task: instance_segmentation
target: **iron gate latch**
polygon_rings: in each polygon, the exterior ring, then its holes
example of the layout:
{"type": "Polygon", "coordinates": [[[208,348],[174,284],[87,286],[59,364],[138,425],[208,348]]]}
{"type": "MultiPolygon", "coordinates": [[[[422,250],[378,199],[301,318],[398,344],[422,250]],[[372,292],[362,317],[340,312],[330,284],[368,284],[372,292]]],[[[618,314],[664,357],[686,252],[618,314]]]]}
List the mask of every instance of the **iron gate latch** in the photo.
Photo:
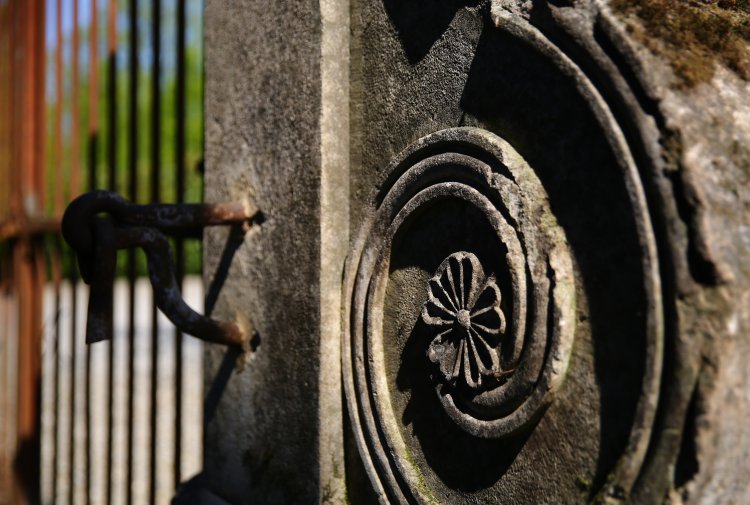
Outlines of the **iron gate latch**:
{"type": "Polygon", "coordinates": [[[82,279],[90,286],[86,335],[86,344],[111,339],[113,334],[113,290],[118,250],[141,247],[147,258],[149,276],[157,306],[179,330],[206,341],[229,345],[242,345],[250,336],[249,324],[218,321],[197,313],[184,302],[175,276],[168,235],[178,237],[198,236],[205,226],[238,225],[248,226],[258,219],[260,212],[250,204],[237,202],[213,204],[161,204],[141,205],[132,203],[115,192],[98,190],[80,195],[68,205],[62,219],[62,236],[76,253],[82,279]]]}

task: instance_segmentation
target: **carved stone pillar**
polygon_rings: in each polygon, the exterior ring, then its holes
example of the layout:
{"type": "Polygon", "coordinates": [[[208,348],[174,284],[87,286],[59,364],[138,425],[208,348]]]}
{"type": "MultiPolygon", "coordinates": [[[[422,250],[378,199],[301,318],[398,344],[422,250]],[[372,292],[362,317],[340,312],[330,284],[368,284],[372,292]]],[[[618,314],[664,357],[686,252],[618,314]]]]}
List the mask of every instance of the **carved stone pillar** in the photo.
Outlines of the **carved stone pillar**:
{"type": "MultiPolygon", "coordinates": [[[[750,430],[745,419],[750,411],[750,109],[750,11],[739,3],[687,4],[663,1],[466,1],[334,0],[315,3],[236,1],[207,3],[207,193],[214,200],[251,195],[267,219],[237,243],[217,311],[243,311],[258,327],[257,344],[233,373],[233,360],[208,351],[208,392],[219,393],[207,424],[206,475],[209,490],[232,503],[373,503],[750,503],[750,430]]],[[[217,272],[230,240],[213,234],[207,238],[207,273],[217,272]]]]}

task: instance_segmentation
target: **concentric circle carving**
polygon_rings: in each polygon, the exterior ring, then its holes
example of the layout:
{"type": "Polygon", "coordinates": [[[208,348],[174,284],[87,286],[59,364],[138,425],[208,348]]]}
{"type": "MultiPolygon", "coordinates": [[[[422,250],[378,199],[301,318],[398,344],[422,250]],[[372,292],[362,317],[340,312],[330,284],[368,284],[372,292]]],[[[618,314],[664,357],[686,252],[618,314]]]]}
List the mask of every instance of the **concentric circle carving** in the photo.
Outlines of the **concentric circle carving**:
{"type": "Polygon", "coordinates": [[[379,194],[373,216],[353,250],[345,283],[350,304],[345,315],[346,334],[344,349],[347,395],[360,434],[385,481],[413,496],[421,495],[418,476],[406,462],[409,458],[390,399],[394,377],[388,353],[406,333],[419,351],[398,365],[402,368],[423,368],[445,415],[470,436],[487,439],[507,438],[523,431],[535,422],[552,400],[565,375],[573,343],[575,302],[572,262],[565,237],[552,214],[543,187],[531,169],[507,142],[490,132],[475,128],[453,128],[429,135],[408,148],[388,168],[388,183],[379,194]],[[418,237],[425,251],[404,269],[398,266],[414,247],[402,245],[418,237]],[[394,330],[392,319],[399,319],[400,330],[394,330]],[[387,294],[403,285],[399,295],[387,294]]]}
{"type": "Polygon", "coordinates": [[[361,135],[354,153],[361,158],[353,183],[380,188],[370,207],[364,204],[367,219],[350,253],[345,280],[343,370],[352,431],[361,461],[380,500],[385,503],[517,503],[644,501],[662,494],[678,456],[680,425],[667,413],[687,407],[691,389],[682,365],[693,346],[675,333],[675,260],[683,253],[681,242],[672,243],[671,188],[656,176],[664,169],[658,126],[627,73],[620,51],[611,51],[622,35],[607,16],[572,16],[574,10],[534,4],[535,15],[525,17],[505,3],[490,6],[491,24],[475,31],[475,25],[461,24],[434,45],[429,58],[407,67],[382,58],[383,50],[406,47],[422,35],[401,24],[403,11],[391,10],[368,33],[380,35],[389,22],[405,27],[394,37],[377,38],[377,50],[365,56],[364,97],[383,93],[383,100],[365,101],[358,117],[361,135]],[[430,125],[452,125],[458,122],[484,127],[512,143],[513,148],[486,130],[449,129],[418,140],[382,171],[380,146],[403,148],[399,135],[430,125]]]}

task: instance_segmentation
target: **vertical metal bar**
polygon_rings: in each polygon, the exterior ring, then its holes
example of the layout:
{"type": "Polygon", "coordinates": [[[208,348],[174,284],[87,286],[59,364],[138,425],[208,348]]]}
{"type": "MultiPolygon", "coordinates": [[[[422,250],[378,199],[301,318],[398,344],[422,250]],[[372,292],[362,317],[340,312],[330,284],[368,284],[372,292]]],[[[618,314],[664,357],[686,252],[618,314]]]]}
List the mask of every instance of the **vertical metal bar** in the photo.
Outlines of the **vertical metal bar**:
{"type": "Polygon", "coordinates": [[[58,324],[61,306],[60,300],[61,292],[61,277],[62,273],[60,257],[60,244],[59,239],[56,242],[52,262],[54,288],[55,306],[55,322],[53,338],[54,338],[52,364],[53,362],[53,386],[54,390],[53,399],[53,412],[54,426],[52,471],[52,490],[51,497],[56,503],[57,497],[58,456],[60,431],[59,428],[59,404],[61,396],[60,365],[59,366],[60,346],[60,329],[58,324]]]}
{"type": "Polygon", "coordinates": [[[38,467],[37,463],[38,443],[35,439],[35,431],[36,405],[35,396],[37,369],[35,354],[34,316],[32,307],[34,295],[33,290],[34,283],[33,254],[29,240],[25,239],[18,242],[14,250],[14,268],[20,308],[19,328],[18,387],[18,441],[16,460],[21,473],[17,482],[20,486],[20,503],[31,504],[38,503],[37,472],[38,467]]]}
{"type": "MultiPolygon", "coordinates": [[[[135,295],[136,261],[135,250],[129,249],[128,254],[127,270],[128,282],[128,379],[127,400],[127,423],[126,504],[133,504],[133,490],[134,418],[134,382],[135,370],[134,366],[135,358],[135,295]]],[[[138,87],[139,83],[138,0],[130,0],[129,25],[130,36],[129,43],[130,65],[129,74],[130,78],[129,89],[129,125],[130,153],[128,175],[129,196],[132,201],[137,201],[137,179],[139,148],[138,143],[138,87]]]]}
{"type": "MultiPolygon", "coordinates": [[[[44,41],[46,26],[46,1],[37,0],[35,16],[32,18],[33,44],[29,52],[32,60],[34,79],[33,86],[29,86],[33,97],[34,131],[34,153],[33,158],[35,177],[34,192],[36,196],[36,207],[32,212],[42,214],[46,208],[45,163],[46,148],[45,137],[45,121],[46,111],[45,86],[46,52],[44,41]]],[[[40,490],[41,450],[41,395],[42,363],[43,311],[43,299],[44,287],[47,277],[44,243],[40,236],[31,240],[33,277],[31,315],[33,319],[31,330],[34,334],[33,362],[35,367],[34,390],[34,437],[36,445],[34,449],[35,480],[32,500],[41,500],[40,490]]]]}
{"type": "MultiPolygon", "coordinates": [[[[34,64],[34,84],[32,88],[34,95],[34,142],[36,146],[34,153],[34,192],[36,196],[36,208],[30,212],[40,213],[44,212],[47,194],[44,177],[45,138],[44,134],[46,130],[44,126],[45,120],[46,95],[44,91],[44,74],[46,58],[44,43],[46,4],[45,0],[37,0],[35,17],[31,21],[34,25],[34,43],[31,53],[34,64]]],[[[40,322],[42,317],[42,306],[40,302],[38,315],[40,322]]],[[[41,357],[41,346],[39,352],[41,357]]]]}
{"type": "MultiPolygon", "coordinates": [[[[63,74],[62,67],[62,0],[56,0],[56,9],[55,31],[56,35],[55,58],[55,100],[54,139],[54,183],[57,189],[62,187],[62,114],[63,102],[62,79],[63,74]]],[[[57,500],[57,487],[59,470],[58,466],[60,462],[58,456],[61,435],[59,427],[60,402],[62,397],[59,357],[59,341],[60,333],[59,328],[56,324],[54,350],[55,359],[54,381],[55,395],[53,411],[55,422],[54,448],[52,468],[54,473],[53,478],[52,493],[53,499],[57,500]]],[[[61,191],[55,191],[54,206],[56,211],[61,211],[63,204],[61,191]]],[[[56,310],[60,310],[60,291],[59,284],[56,288],[56,310]]]]}
{"type": "MultiPolygon", "coordinates": [[[[41,331],[40,308],[35,291],[40,280],[34,244],[28,237],[17,241],[14,257],[20,306],[18,409],[18,441],[17,458],[21,499],[20,503],[37,504],[40,500],[39,476],[40,466],[40,427],[41,331]]],[[[20,122],[21,134],[20,161],[22,200],[21,212],[26,211],[35,212],[39,206],[40,167],[43,153],[40,144],[40,121],[43,117],[43,106],[38,102],[44,98],[39,93],[42,88],[38,80],[43,78],[43,67],[40,56],[44,30],[42,28],[44,13],[42,2],[30,1],[21,6],[23,14],[18,20],[22,25],[22,39],[23,55],[20,74],[21,114],[15,118],[20,122]]]]}
{"type": "MultiPolygon", "coordinates": [[[[56,187],[62,187],[62,105],[63,103],[62,94],[62,13],[61,0],[57,0],[56,5],[56,27],[55,68],[56,66],[55,81],[55,137],[54,141],[55,151],[55,163],[54,182],[56,187]]],[[[54,204],[56,210],[63,208],[62,193],[56,192],[54,204]]]]}
{"type": "MultiPolygon", "coordinates": [[[[160,92],[161,76],[160,72],[161,46],[161,0],[152,0],[152,48],[153,52],[152,83],[152,102],[151,131],[152,135],[151,152],[151,201],[156,202],[160,201],[161,134],[160,121],[161,109],[160,92]]],[[[151,395],[150,424],[151,441],[150,454],[150,465],[151,475],[149,485],[149,503],[155,503],[157,472],[156,462],[157,430],[158,358],[159,350],[157,316],[156,304],[152,304],[152,313],[151,395]]]]}
{"type": "MultiPolygon", "coordinates": [[[[0,182],[0,219],[7,219],[9,215],[8,201],[9,197],[10,147],[11,128],[9,124],[10,116],[10,81],[12,73],[10,69],[11,57],[10,49],[11,25],[9,15],[10,7],[7,3],[0,6],[0,109],[7,112],[0,117],[0,182]]],[[[7,487],[2,484],[9,478],[6,474],[0,478],[0,494],[7,487]]],[[[7,412],[2,415],[7,417],[7,412]]]]}
{"type": "MultiPolygon", "coordinates": [[[[78,0],[72,0],[72,65],[72,85],[71,89],[72,95],[72,115],[71,164],[70,185],[74,190],[79,188],[80,173],[80,146],[79,123],[80,115],[79,98],[79,11],[78,0]]],[[[72,193],[69,197],[73,197],[72,193]]]]}
{"type": "MultiPolygon", "coordinates": [[[[20,28],[17,22],[18,17],[17,13],[19,6],[15,1],[4,5],[4,12],[3,29],[8,31],[6,36],[7,50],[3,63],[5,72],[0,81],[0,85],[5,87],[7,109],[10,113],[4,117],[7,127],[7,163],[8,169],[5,175],[9,186],[7,212],[6,216],[10,216],[15,210],[20,208],[20,196],[17,192],[18,188],[18,171],[10,168],[14,163],[18,163],[18,135],[16,118],[18,111],[18,104],[16,92],[17,84],[18,66],[14,56],[17,50],[20,28]]],[[[13,472],[14,444],[17,429],[15,425],[16,415],[14,406],[15,400],[14,381],[18,378],[13,376],[14,370],[10,370],[8,376],[8,404],[10,408],[7,414],[10,432],[6,439],[9,444],[4,468],[9,471],[2,476],[6,485],[5,490],[10,501],[16,501],[17,491],[17,475],[13,472]]],[[[9,345],[16,345],[18,336],[10,323],[11,318],[10,314],[13,310],[12,298],[15,293],[15,282],[12,274],[13,252],[11,244],[6,265],[7,283],[5,287],[8,294],[8,337],[9,345]]],[[[8,361],[9,368],[12,363],[8,361]]]]}
{"type": "Polygon", "coordinates": [[[76,374],[77,363],[76,354],[76,330],[78,325],[77,318],[78,305],[77,294],[77,283],[71,278],[71,288],[72,286],[70,312],[71,310],[70,327],[70,381],[69,386],[70,418],[70,424],[68,434],[68,445],[69,449],[68,458],[68,498],[67,503],[73,505],[75,501],[75,492],[76,474],[75,470],[76,454],[75,438],[76,426],[76,374]]]}
{"type": "MultiPolygon", "coordinates": [[[[185,70],[186,18],[186,7],[184,1],[177,0],[176,52],[175,129],[176,196],[177,202],[183,203],[185,195],[185,155],[186,148],[185,139],[186,105],[185,70]]],[[[174,383],[175,393],[174,450],[174,464],[173,473],[175,490],[181,481],[182,467],[181,463],[182,445],[182,422],[183,350],[183,335],[176,327],[175,332],[175,379],[174,383]]],[[[182,290],[185,267],[184,242],[182,239],[177,239],[175,246],[176,277],[178,284],[182,290]]]]}
{"type": "MultiPolygon", "coordinates": [[[[70,190],[69,199],[79,195],[81,187],[80,178],[81,167],[80,142],[79,75],[80,71],[79,62],[80,40],[79,31],[78,0],[72,0],[73,15],[72,58],[71,114],[72,124],[70,175],[70,190]]],[[[84,429],[83,466],[84,470],[83,493],[84,503],[90,503],[91,477],[90,453],[91,449],[91,432],[89,420],[89,405],[91,389],[91,361],[89,355],[89,350],[85,345],[80,348],[84,354],[84,364],[83,419],[84,429]]],[[[71,396],[73,430],[71,428],[71,475],[75,476],[74,455],[77,448],[75,442],[75,434],[78,430],[78,416],[76,410],[75,397],[71,396]]],[[[71,315],[73,320],[77,318],[76,306],[77,288],[73,283],[73,311],[71,315]]],[[[75,358],[78,347],[74,332],[72,353],[74,365],[77,361],[75,358]]],[[[75,382],[78,366],[73,366],[72,370],[73,384],[75,382]]],[[[75,489],[75,478],[70,478],[71,489],[75,489]]],[[[71,494],[71,505],[75,494],[71,494]]],[[[58,192],[62,192],[61,187],[58,192]]],[[[56,215],[60,215],[59,210],[56,215]]],[[[78,326],[77,322],[74,327],[78,326]]]]}
{"type": "Polygon", "coordinates": [[[19,482],[22,487],[22,503],[35,504],[39,502],[39,451],[40,447],[38,435],[39,391],[40,366],[39,362],[40,326],[37,321],[35,288],[37,284],[35,264],[35,253],[31,240],[26,239],[19,241],[17,249],[14,251],[15,269],[17,273],[20,308],[19,354],[19,368],[18,426],[19,436],[16,460],[21,471],[19,482]]]}
{"type": "Polygon", "coordinates": [[[91,409],[90,405],[91,387],[91,352],[88,346],[83,346],[84,356],[84,406],[83,419],[84,427],[83,464],[84,471],[83,496],[83,501],[87,504],[92,503],[91,496],[92,475],[91,456],[91,409]]]}
{"type": "Polygon", "coordinates": [[[23,79],[23,88],[19,91],[22,95],[22,105],[25,118],[31,120],[21,121],[23,147],[22,148],[21,168],[23,204],[23,213],[35,212],[38,203],[35,196],[36,178],[35,153],[33,147],[36,138],[35,121],[34,93],[29,91],[35,89],[34,72],[36,67],[33,63],[34,45],[34,26],[37,14],[36,1],[24,2],[23,7],[26,11],[24,22],[24,34],[23,41],[25,61],[22,63],[23,71],[21,78],[23,79]]]}
{"type": "MultiPolygon", "coordinates": [[[[110,189],[114,189],[116,184],[117,138],[117,107],[116,84],[117,60],[117,34],[116,30],[117,6],[117,0],[109,0],[108,23],[108,72],[107,95],[108,111],[108,182],[110,189]]],[[[113,487],[113,479],[112,479],[114,463],[113,445],[114,439],[114,347],[114,342],[112,339],[108,344],[108,392],[106,456],[107,460],[107,476],[106,501],[108,505],[112,503],[113,487]]]]}
{"type": "MultiPolygon", "coordinates": [[[[34,318],[33,327],[36,337],[35,342],[37,354],[34,358],[38,372],[35,388],[36,400],[36,414],[37,444],[35,458],[37,462],[34,487],[35,495],[31,502],[35,500],[41,505],[41,421],[42,403],[41,399],[42,379],[42,356],[43,322],[44,307],[43,302],[44,289],[47,278],[46,257],[42,237],[37,237],[32,241],[33,255],[33,268],[34,276],[32,313],[34,318]]],[[[43,173],[40,168],[38,181],[40,185],[44,184],[43,173]]],[[[41,150],[38,161],[43,168],[43,151],[41,150]]],[[[38,95],[39,101],[43,103],[44,94],[38,95]]],[[[38,126],[41,131],[43,122],[39,122],[38,126]]],[[[42,25],[40,32],[45,32],[42,25]]],[[[37,61],[44,62],[43,57],[37,61]]],[[[43,142],[43,136],[39,140],[43,142]]]]}
{"type": "MultiPolygon", "coordinates": [[[[2,183],[0,187],[0,218],[7,219],[10,213],[9,202],[10,150],[11,125],[9,125],[11,100],[10,99],[10,82],[12,74],[10,67],[11,61],[10,47],[11,43],[11,22],[9,17],[10,7],[7,3],[0,6],[0,107],[7,112],[0,119],[0,179],[2,183]]],[[[8,487],[2,484],[10,477],[6,474],[0,478],[0,493],[8,487]]],[[[8,416],[6,411],[3,416],[8,416]]]]}
{"type": "MultiPolygon", "coordinates": [[[[72,313],[71,325],[70,396],[70,417],[71,427],[69,433],[69,473],[68,484],[69,496],[68,503],[73,505],[75,501],[76,475],[76,457],[77,407],[77,345],[76,337],[77,321],[77,290],[74,283],[71,309],[72,313]]],[[[72,0],[72,21],[71,76],[71,139],[70,184],[74,187],[77,182],[79,166],[79,120],[78,97],[78,51],[79,47],[78,16],[78,0],[72,0]]]]}
{"type": "MultiPolygon", "coordinates": [[[[36,19],[34,51],[33,56],[36,68],[35,72],[36,78],[34,89],[35,101],[35,134],[36,150],[35,148],[36,190],[38,201],[37,212],[41,213],[45,211],[46,196],[45,173],[45,162],[46,148],[45,135],[46,131],[45,124],[46,109],[45,88],[46,50],[44,41],[46,26],[46,0],[38,0],[38,10],[36,19]]],[[[41,296],[38,296],[39,308],[37,315],[41,327],[42,311],[41,296]]]]}
{"type": "MultiPolygon", "coordinates": [[[[89,67],[88,126],[88,157],[87,164],[89,172],[90,189],[94,189],[95,181],[91,179],[96,175],[98,128],[98,26],[97,20],[98,14],[97,0],[91,0],[91,12],[89,48],[89,67]]],[[[86,351],[85,376],[85,435],[86,439],[85,448],[85,479],[85,503],[91,503],[92,472],[91,455],[92,448],[91,389],[91,350],[87,347],[86,351]]],[[[72,187],[72,196],[77,196],[80,190],[80,185],[72,187]]]]}
{"type": "MultiPolygon", "coordinates": [[[[10,130],[10,158],[11,164],[21,164],[21,143],[18,139],[24,136],[19,130],[21,113],[20,93],[21,85],[19,76],[22,70],[19,59],[15,57],[19,50],[19,46],[22,47],[21,40],[23,33],[22,26],[19,21],[23,7],[19,2],[10,2],[9,7],[9,28],[11,32],[9,39],[9,77],[8,82],[9,88],[10,130]]],[[[9,211],[11,215],[21,213],[23,209],[21,192],[22,188],[19,170],[9,170],[9,177],[10,192],[9,197],[9,211]]],[[[15,288],[14,283],[10,284],[15,288]]]]}
{"type": "MultiPolygon", "coordinates": [[[[89,115],[89,160],[88,189],[93,191],[97,186],[97,158],[99,138],[98,126],[99,116],[98,106],[99,90],[98,70],[99,62],[98,45],[99,41],[98,26],[98,17],[99,13],[97,0],[91,0],[90,54],[89,115]]],[[[81,188],[75,188],[76,192],[81,188]]]]}
{"type": "MultiPolygon", "coordinates": [[[[2,428],[0,432],[0,493],[0,501],[10,503],[12,499],[12,451],[10,442],[13,428],[11,417],[14,412],[10,390],[13,384],[10,375],[12,371],[12,364],[15,358],[11,341],[11,310],[9,282],[10,278],[6,254],[0,254],[0,338],[2,370],[0,370],[0,414],[2,418],[2,428]]],[[[7,83],[2,83],[2,78],[8,77],[7,64],[0,59],[0,98],[7,106],[7,83]]],[[[0,7],[0,27],[7,28],[6,19],[7,11],[0,7]]],[[[6,153],[2,152],[0,168],[5,169],[9,160],[6,153]]],[[[7,124],[7,117],[0,119],[4,132],[7,124]]],[[[7,47],[7,38],[0,47],[0,52],[7,47]]],[[[7,172],[3,171],[0,175],[7,176],[7,172]]],[[[2,146],[7,149],[7,144],[2,146]]],[[[0,38],[4,37],[0,32],[0,38]]]]}
{"type": "MultiPolygon", "coordinates": [[[[11,445],[9,449],[11,462],[9,469],[12,470],[10,496],[12,502],[22,502],[22,491],[19,481],[21,476],[15,466],[20,436],[18,413],[20,392],[18,386],[21,379],[19,370],[20,356],[21,320],[18,272],[14,271],[17,259],[22,250],[19,243],[10,245],[9,264],[9,291],[15,302],[10,308],[14,313],[15,326],[8,337],[14,341],[16,366],[10,383],[11,405],[12,410],[9,416],[14,417],[10,439],[11,445]]],[[[15,55],[22,49],[23,25],[19,22],[23,15],[23,5],[12,1],[9,5],[9,28],[11,32],[9,39],[9,73],[8,77],[10,114],[9,123],[10,145],[10,166],[21,164],[21,142],[18,140],[24,136],[19,131],[20,126],[19,121],[23,111],[20,92],[23,86],[20,77],[22,71],[21,62],[15,55]]],[[[22,201],[22,185],[19,171],[11,169],[9,175],[10,192],[9,211],[10,215],[17,215],[23,210],[22,201]]]]}
{"type": "MultiPolygon", "coordinates": [[[[10,502],[12,498],[12,452],[10,446],[12,427],[11,417],[14,413],[11,403],[11,390],[10,370],[13,358],[10,329],[11,322],[9,273],[7,269],[7,255],[0,251],[0,419],[0,431],[0,502],[10,502]]],[[[0,219],[7,219],[11,211],[8,207],[10,174],[10,140],[12,128],[10,124],[10,81],[13,74],[9,67],[11,62],[10,44],[12,23],[9,17],[10,7],[7,3],[0,6],[0,109],[7,113],[0,115],[0,219]]]]}
{"type": "Polygon", "coordinates": [[[108,89],[107,93],[108,107],[107,113],[109,142],[108,179],[109,188],[114,190],[116,188],[117,134],[117,85],[116,81],[117,71],[117,17],[118,5],[117,0],[109,0],[108,25],[108,55],[109,59],[108,66],[108,89]]]}

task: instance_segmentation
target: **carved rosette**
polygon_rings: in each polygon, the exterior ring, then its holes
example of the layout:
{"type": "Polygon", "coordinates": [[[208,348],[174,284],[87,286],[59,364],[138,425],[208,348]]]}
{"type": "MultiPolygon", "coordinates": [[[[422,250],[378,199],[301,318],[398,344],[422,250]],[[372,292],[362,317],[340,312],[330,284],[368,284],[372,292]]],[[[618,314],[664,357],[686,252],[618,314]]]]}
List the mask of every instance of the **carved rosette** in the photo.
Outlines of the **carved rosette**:
{"type": "MultiPolygon", "coordinates": [[[[438,402],[445,416],[467,435],[484,439],[510,438],[532,426],[552,400],[565,375],[573,343],[575,307],[572,264],[565,237],[549,208],[543,187],[523,159],[504,140],[487,131],[474,128],[455,128],[428,135],[406,150],[388,169],[391,182],[379,197],[374,217],[356,245],[345,283],[352,297],[346,316],[347,332],[344,349],[347,394],[361,446],[378,463],[391,490],[398,489],[413,497],[420,494],[417,475],[405,464],[409,454],[401,433],[392,395],[401,396],[395,377],[408,376],[414,385],[424,379],[433,390],[430,401],[438,402]]],[[[412,386],[410,401],[420,401],[418,386],[412,386]]]]}
{"type": "Polygon", "coordinates": [[[440,266],[434,277],[430,279],[428,293],[429,298],[422,311],[421,317],[425,323],[435,328],[436,335],[430,343],[427,354],[430,360],[438,366],[442,379],[455,387],[463,385],[473,390],[482,389],[512,374],[512,370],[503,370],[500,361],[500,343],[506,327],[505,317],[500,307],[501,293],[493,276],[485,277],[481,264],[473,253],[459,252],[450,255],[440,266]]]}

